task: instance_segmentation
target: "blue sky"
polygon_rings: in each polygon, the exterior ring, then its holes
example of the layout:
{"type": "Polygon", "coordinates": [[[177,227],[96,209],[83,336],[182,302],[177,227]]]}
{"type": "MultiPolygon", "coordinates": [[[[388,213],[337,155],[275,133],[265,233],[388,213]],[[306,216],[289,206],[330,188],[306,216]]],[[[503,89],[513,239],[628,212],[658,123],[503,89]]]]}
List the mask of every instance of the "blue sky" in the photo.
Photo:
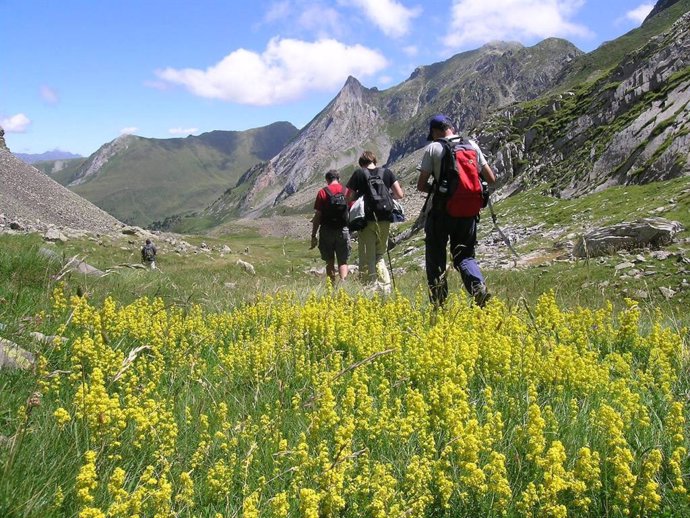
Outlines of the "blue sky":
{"type": "Polygon", "coordinates": [[[585,52],[638,26],[655,3],[649,0],[257,0],[251,3],[226,0],[0,0],[0,122],[8,145],[13,152],[38,153],[55,149],[88,155],[125,132],[152,138],[170,138],[216,130],[243,130],[285,120],[302,128],[335,96],[350,74],[369,87],[388,88],[404,81],[417,66],[430,64],[493,40],[519,41],[528,47],[551,35],[568,39],[585,52]]]}

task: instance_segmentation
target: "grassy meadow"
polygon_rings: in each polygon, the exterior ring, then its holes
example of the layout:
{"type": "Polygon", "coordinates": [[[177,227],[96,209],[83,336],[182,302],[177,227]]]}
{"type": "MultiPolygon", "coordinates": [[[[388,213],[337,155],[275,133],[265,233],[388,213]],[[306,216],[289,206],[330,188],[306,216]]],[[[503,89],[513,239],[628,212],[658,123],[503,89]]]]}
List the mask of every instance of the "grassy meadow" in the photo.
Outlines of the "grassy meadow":
{"type": "MultiPolygon", "coordinates": [[[[307,270],[324,265],[306,240],[267,238],[239,228],[230,236],[185,238],[193,244],[230,245],[233,253],[160,254],[160,272],[116,267],[139,260],[137,238],[74,240],[53,247],[63,259],[77,255],[109,274],[99,278],[62,272],[62,262],[45,257],[39,236],[0,236],[0,335],[37,354],[35,371],[0,371],[0,517],[263,517],[690,516],[688,441],[688,289],[667,300],[657,288],[680,285],[687,270],[677,259],[657,260],[640,251],[653,275],[625,280],[615,269],[621,256],[574,262],[549,262],[529,268],[484,271],[495,296],[484,310],[477,309],[462,292],[458,275],[450,276],[453,295],[444,309],[434,312],[425,297],[420,237],[392,251],[397,292],[386,299],[361,288],[354,278],[334,289],[307,270]],[[235,264],[239,257],[257,268],[254,277],[235,264]],[[53,338],[38,341],[29,334],[36,331],[53,338]]],[[[556,200],[532,191],[497,204],[502,224],[573,226],[585,216],[612,223],[629,219],[632,205],[642,218],[658,208],[662,199],[674,199],[664,215],[690,225],[686,179],[655,186],[606,191],[582,200],[556,200]]],[[[543,233],[516,244],[521,254],[545,245],[543,233]]],[[[482,237],[490,230],[487,216],[482,237]]],[[[671,247],[682,258],[682,246],[671,247]]]]}

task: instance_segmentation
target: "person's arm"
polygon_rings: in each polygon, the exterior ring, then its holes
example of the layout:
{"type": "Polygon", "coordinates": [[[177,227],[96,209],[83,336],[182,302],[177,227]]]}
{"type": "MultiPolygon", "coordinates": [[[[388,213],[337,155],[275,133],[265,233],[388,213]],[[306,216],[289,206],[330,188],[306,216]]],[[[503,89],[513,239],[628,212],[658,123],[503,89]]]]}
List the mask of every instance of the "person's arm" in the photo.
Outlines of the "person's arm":
{"type": "Polygon", "coordinates": [[[428,193],[431,192],[431,186],[428,182],[431,175],[430,171],[421,170],[417,182],[417,190],[424,193],[428,193]]]}
{"type": "Polygon", "coordinates": [[[360,170],[355,170],[355,171],[349,180],[346,186],[346,201],[349,205],[358,198],[357,188],[358,175],[360,172],[360,170]]]}
{"type": "Polygon", "coordinates": [[[392,198],[395,199],[402,199],[404,195],[402,188],[399,182],[399,181],[396,180],[391,186],[392,198]]]}
{"type": "Polygon", "coordinates": [[[480,172],[480,173],[482,177],[488,184],[492,184],[496,182],[496,178],[495,174],[492,169],[487,162],[482,168],[480,172]]]}
{"type": "Polygon", "coordinates": [[[420,164],[418,168],[419,172],[417,183],[417,190],[424,193],[428,193],[432,192],[432,185],[429,184],[429,178],[434,179],[433,170],[434,172],[434,163],[436,160],[440,161],[443,153],[443,148],[441,144],[436,142],[430,144],[426,147],[420,164]]]}
{"type": "Polygon", "coordinates": [[[314,215],[312,219],[312,226],[311,241],[310,250],[316,247],[318,243],[318,238],[317,236],[321,221],[321,211],[316,209],[314,215]]]}
{"type": "Polygon", "coordinates": [[[496,176],[494,172],[488,163],[483,153],[476,142],[470,139],[470,144],[474,147],[477,152],[478,163],[480,168],[480,175],[488,184],[492,184],[496,182],[496,176]]]}

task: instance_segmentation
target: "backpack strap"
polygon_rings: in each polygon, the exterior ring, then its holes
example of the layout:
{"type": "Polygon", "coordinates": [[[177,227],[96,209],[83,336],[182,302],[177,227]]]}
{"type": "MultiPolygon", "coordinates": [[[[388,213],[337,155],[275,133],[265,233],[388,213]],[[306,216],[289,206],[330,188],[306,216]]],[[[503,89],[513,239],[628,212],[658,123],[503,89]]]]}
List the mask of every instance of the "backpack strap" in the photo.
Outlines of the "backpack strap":
{"type": "Polygon", "coordinates": [[[450,139],[442,137],[434,141],[441,144],[444,150],[441,160],[441,165],[439,177],[439,182],[445,175],[447,180],[447,172],[452,169],[452,161],[454,161],[454,157],[452,156],[453,145],[462,143],[466,139],[462,136],[457,136],[457,138],[450,139]]]}
{"type": "Polygon", "coordinates": [[[443,179],[448,180],[448,172],[452,167],[451,160],[455,160],[452,156],[452,148],[450,143],[448,139],[444,138],[439,138],[434,141],[441,144],[443,149],[443,153],[441,158],[441,162],[439,174],[439,178],[434,181],[435,190],[438,190],[438,187],[443,179]]]}

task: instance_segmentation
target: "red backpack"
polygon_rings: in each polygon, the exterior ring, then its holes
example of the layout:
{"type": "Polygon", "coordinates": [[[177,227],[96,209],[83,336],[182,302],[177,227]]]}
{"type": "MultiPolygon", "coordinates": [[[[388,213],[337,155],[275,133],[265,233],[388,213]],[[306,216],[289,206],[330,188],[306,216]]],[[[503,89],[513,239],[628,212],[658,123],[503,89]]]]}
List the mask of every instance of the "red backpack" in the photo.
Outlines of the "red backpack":
{"type": "Polygon", "coordinates": [[[488,185],[482,181],[479,172],[478,153],[468,140],[463,138],[450,140],[444,138],[435,140],[443,145],[444,151],[441,164],[440,178],[436,185],[434,196],[436,200],[435,206],[445,209],[446,213],[453,217],[472,217],[477,216],[488,200],[488,185]]]}

